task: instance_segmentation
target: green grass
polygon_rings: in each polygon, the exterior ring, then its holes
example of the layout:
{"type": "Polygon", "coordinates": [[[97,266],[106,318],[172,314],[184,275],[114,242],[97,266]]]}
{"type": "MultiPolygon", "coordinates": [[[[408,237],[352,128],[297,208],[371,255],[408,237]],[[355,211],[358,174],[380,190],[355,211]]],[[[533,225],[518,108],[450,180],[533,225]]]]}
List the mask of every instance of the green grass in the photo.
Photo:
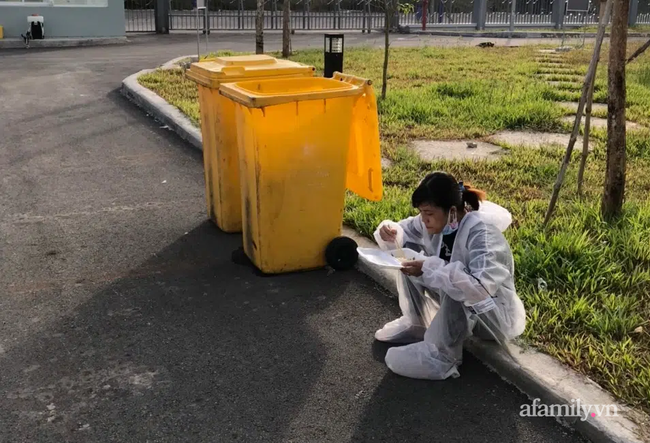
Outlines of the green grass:
{"type": "MultiPolygon", "coordinates": [[[[415,213],[409,204],[411,191],[428,171],[445,169],[461,179],[487,191],[489,199],[508,208],[513,213],[513,226],[506,232],[516,260],[517,290],[527,309],[529,324],[522,339],[588,375],[623,401],[650,410],[650,189],[650,130],[628,133],[627,191],[624,218],[610,226],[599,216],[599,203],[603,185],[606,151],[604,130],[593,130],[595,148],[586,169],[584,200],[576,196],[577,151],[566,178],[554,219],[546,230],[541,225],[563,154],[561,149],[551,147],[538,150],[511,147],[509,154],[494,162],[458,161],[423,162],[408,149],[408,142],[415,138],[478,138],[504,129],[562,131],[568,127],[559,121],[567,111],[553,100],[577,101],[579,90],[553,88],[534,75],[540,71],[534,48],[434,48],[392,49],[388,98],[379,101],[383,155],[394,162],[384,173],[385,196],[381,202],[371,202],[348,193],[343,221],[369,236],[383,219],[398,220],[415,213]]],[[[177,71],[157,71],[140,78],[140,82],[180,108],[198,125],[199,117],[196,86],[177,71]]],[[[629,118],[650,124],[650,54],[629,66],[628,84],[629,118]]],[[[380,91],[382,51],[371,49],[347,49],[345,56],[345,71],[374,80],[376,91],[380,91]]],[[[589,48],[562,55],[569,71],[583,76],[591,54],[589,48]]],[[[291,58],[323,68],[321,51],[305,51],[291,58]]],[[[595,98],[602,103],[607,92],[604,67],[599,70],[595,98]]]]}

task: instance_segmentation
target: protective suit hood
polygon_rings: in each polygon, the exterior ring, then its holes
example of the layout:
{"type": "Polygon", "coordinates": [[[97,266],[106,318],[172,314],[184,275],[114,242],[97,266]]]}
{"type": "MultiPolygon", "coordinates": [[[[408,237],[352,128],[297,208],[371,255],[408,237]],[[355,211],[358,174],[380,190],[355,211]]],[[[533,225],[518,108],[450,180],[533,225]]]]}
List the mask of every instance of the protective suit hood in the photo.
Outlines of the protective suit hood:
{"type": "Polygon", "coordinates": [[[470,214],[474,214],[485,223],[493,225],[503,232],[512,224],[512,217],[510,212],[501,206],[489,201],[484,201],[480,203],[478,211],[469,212],[470,214]]]}

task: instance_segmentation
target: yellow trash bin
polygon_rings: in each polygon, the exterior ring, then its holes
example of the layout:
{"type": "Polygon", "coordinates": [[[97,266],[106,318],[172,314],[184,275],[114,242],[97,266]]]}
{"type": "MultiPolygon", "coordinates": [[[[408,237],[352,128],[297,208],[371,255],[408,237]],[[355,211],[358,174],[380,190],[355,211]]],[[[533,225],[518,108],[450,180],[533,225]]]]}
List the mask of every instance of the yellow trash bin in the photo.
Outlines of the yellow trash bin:
{"type": "Polygon", "coordinates": [[[207,210],[209,218],[215,222],[220,229],[226,232],[242,232],[241,200],[239,177],[239,167],[233,103],[219,95],[218,90],[221,84],[228,82],[266,78],[313,77],[314,67],[265,55],[221,57],[195,63],[186,72],[186,77],[196,82],[198,86],[202,133],[207,210]]]}
{"type": "Polygon", "coordinates": [[[346,188],[365,198],[375,201],[382,199],[381,159],[376,100],[370,81],[337,73],[334,78],[302,78],[239,82],[222,85],[219,93],[235,102],[241,172],[244,252],[263,273],[278,273],[319,268],[326,264],[325,251],[331,241],[340,236],[346,188]]]}

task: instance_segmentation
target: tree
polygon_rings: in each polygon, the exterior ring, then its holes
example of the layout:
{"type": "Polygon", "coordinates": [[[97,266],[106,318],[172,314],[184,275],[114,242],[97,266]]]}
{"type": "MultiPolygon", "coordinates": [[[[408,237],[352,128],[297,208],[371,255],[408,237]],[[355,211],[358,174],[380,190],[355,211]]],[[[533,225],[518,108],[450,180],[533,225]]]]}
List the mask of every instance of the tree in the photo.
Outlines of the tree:
{"type": "Polygon", "coordinates": [[[284,0],[283,9],[283,35],[282,58],[288,58],[291,54],[291,48],[290,15],[290,0],[284,0]]]}
{"type": "Polygon", "coordinates": [[[621,214],[625,191],[626,157],[626,118],[625,114],[626,94],[626,83],[625,79],[628,17],[629,11],[629,0],[614,0],[610,42],[608,77],[608,119],[607,156],[606,175],[601,209],[604,219],[611,219],[621,214]]]}
{"type": "Polygon", "coordinates": [[[264,23],[264,0],[257,0],[256,19],[256,54],[264,54],[264,39],[263,35],[264,23]]]}
{"type": "Polygon", "coordinates": [[[384,99],[386,98],[387,89],[388,71],[389,54],[390,44],[390,24],[392,16],[389,6],[394,0],[384,0],[385,12],[385,22],[384,35],[385,39],[384,50],[384,58],[382,74],[382,83],[381,98],[384,99]]]}
{"type": "MultiPolygon", "coordinates": [[[[390,45],[390,31],[398,25],[397,15],[401,5],[398,0],[381,0],[381,6],[384,10],[385,14],[384,40],[384,59],[382,77],[382,85],[381,98],[385,100],[387,91],[388,69],[390,45]]],[[[403,6],[407,8],[409,6],[403,6]]]]}

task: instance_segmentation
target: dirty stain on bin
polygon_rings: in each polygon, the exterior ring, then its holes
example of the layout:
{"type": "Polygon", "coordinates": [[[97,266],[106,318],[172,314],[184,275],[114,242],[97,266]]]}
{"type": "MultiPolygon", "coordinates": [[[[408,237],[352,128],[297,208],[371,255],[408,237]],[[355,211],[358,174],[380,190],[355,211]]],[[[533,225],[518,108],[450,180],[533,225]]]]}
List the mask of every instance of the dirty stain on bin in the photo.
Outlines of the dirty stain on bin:
{"type": "Polygon", "coordinates": [[[337,74],[336,79],[314,78],[279,79],[229,83],[221,86],[220,93],[235,103],[242,186],[244,245],[245,252],[257,268],[266,273],[279,273],[319,268],[325,265],[325,250],[329,242],[340,235],[346,188],[366,198],[377,201],[382,197],[381,161],[375,96],[367,80],[337,74]]]}
{"type": "Polygon", "coordinates": [[[315,67],[264,55],[219,57],[194,63],[186,73],[187,78],[196,82],[198,86],[204,159],[206,195],[206,203],[209,218],[224,232],[236,233],[242,231],[242,212],[239,173],[239,161],[237,149],[237,137],[235,126],[234,104],[220,95],[218,91],[222,84],[235,81],[276,78],[313,77],[315,67]]]}

